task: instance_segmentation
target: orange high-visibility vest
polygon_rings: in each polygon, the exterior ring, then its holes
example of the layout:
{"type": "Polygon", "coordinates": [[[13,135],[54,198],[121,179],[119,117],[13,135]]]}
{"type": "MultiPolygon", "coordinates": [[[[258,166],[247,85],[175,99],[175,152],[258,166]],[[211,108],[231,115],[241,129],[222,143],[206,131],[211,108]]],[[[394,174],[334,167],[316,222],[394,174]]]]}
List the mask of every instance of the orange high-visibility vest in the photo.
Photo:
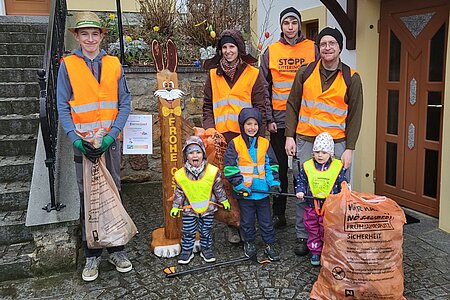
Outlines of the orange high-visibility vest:
{"type": "Polygon", "coordinates": [[[73,100],[69,101],[71,109],[71,115],[77,131],[81,133],[93,131],[97,129],[102,128],[109,130],[115,119],[118,113],[118,82],[121,72],[121,68],[120,63],[117,57],[106,55],[102,57],[102,67],[100,84],[96,79],[83,59],[75,55],[71,55],[64,58],[64,60],[73,92],[73,100]]]}
{"type": "Polygon", "coordinates": [[[257,178],[265,180],[265,156],[269,147],[269,142],[266,138],[258,137],[257,144],[257,162],[255,163],[251,157],[248,150],[247,146],[244,140],[240,134],[239,136],[233,139],[236,151],[238,155],[238,167],[242,176],[243,176],[244,185],[251,188],[253,178],[257,178]]]}
{"type": "Polygon", "coordinates": [[[280,42],[273,43],[269,47],[269,67],[272,77],[272,105],[274,110],[286,110],[286,104],[296,73],[302,64],[311,62],[315,60],[315,49],[314,42],[310,40],[305,40],[294,45],[287,45],[280,42]]]}
{"type": "Polygon", "coordinates": [[[218,168],[211,164],[207,164],[203,177],[201,179],[197,180],[190,179],[187,175],[184,167],[175,172],[174,178],[179,185],[183,191],[190,205],[188,207],[193,209],[196,212],[200,214],[206,211],[208,207],[211,202],[212,191],[216,176],[219,170],[218,168]]]}
{"type": "MultiPolygon", "coordinates": [[[[344,101],[347,87],[343,77],[342,72],[338,72],[337,76],[331,86],[326,90],[322,92],[322,87],[319,68],[320,63],[319,61],[311,74],[303,84],[303,91],[300,110],[298,118],[298,122],[296,130],[297,134],[308,136],[316,136],[325,131],[329,132],[334,139],[345,138],[346,119],[348,111],[348,106],[344,101]]],[[[350,69],[351,77],[356,72],[352,69],[350,69]]]]}
{"type": "Polygon", "coordinates": [[[240,129],[238,121],[238,115],[243,108],[252,107],[251,97],[252,89],[258,77],[259,70],[249,65],[247,65],[245,69],[231,89],[223,76],[218,76],[216,73],[216,68],[210,70],[210,75],[212,90],[213,111],[215,123],[215,129],[221,133],[230,132],[240,133],[240,129]]]}

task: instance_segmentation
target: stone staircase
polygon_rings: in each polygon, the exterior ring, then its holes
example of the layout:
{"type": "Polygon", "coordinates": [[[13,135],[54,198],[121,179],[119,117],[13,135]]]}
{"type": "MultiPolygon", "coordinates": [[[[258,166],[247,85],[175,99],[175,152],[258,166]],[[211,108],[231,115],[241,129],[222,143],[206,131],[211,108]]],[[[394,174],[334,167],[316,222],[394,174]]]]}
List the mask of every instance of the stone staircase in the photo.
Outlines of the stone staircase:
{"type": "Polygon", "coordinates": [[[39,90],[36,71],[42,66],[47,26],[45,18],[8,17],[3,15],[0,19],[0,281],[32,276],[32,261],[35,245],[31,229],[25,226],[25,221],[30,189],[39,123],[39,104],[38,100],[39,90]]]}

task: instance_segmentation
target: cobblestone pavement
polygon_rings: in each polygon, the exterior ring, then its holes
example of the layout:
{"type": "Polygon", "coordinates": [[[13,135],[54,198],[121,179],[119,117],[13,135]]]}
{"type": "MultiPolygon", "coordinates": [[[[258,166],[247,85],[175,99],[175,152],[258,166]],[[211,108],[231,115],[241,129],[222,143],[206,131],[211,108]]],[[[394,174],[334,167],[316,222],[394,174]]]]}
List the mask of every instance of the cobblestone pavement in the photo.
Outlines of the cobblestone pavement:
{"type": "MultiPolygon", "coordinates": [[[[101,264],[99,278],[91,283],[82,282],[81,275],[84,259],[80,259],[77,270],[66,273],[51,274],[47,277],[19,280],[0,283],[0,299],[307,299],[320,268],[311,266],[308,257],[297,257],[292,250],[295,243],[294,214],[292,201],[288,206],[288,226],[276,233],[282,257],[280,262],[261,265],[248,261],[207,271],[174,278],[164,278],[163,269],[168,266],[176,266],[178,270],[184,270],[205,264],[198,254],[188,266],[177,267],[176,258],[162,259],[152,254],[149,249],[151,232],[162,225],[161,198],[160,184],[127,184],[123,186],[124,202],[140,231],[127,248],[134,267],[131,272],[124,274],[119,273],[104,259],[101,264]]],[[[419,218],[422,222],[404,226],[404,251],[405,295],[406,299],[450,299],[450,235],[437,229],[437,219],[409,211],[411,214],[419,218]]],[[[225,241],[224,224],[216,224],[214,230],[214,249],[218,262],[240,257],[243,253],[241,245],[234,246],[225,241]]],[[[262,241],[258,240],[260,258],[262,258],[262,241]]]]}

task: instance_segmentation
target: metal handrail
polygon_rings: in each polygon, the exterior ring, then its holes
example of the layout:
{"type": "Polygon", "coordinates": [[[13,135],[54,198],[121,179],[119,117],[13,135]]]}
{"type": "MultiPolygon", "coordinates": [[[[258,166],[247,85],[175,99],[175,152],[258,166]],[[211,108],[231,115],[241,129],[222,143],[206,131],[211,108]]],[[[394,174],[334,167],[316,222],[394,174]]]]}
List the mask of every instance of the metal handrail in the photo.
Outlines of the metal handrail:
{"type": "Polygon", "coordinates": [[[48,212],[55,210],[59,211],[66,206],[57,201],[55,195],[55,173],[56,151],[58,127],[58,118],[56,102],[56,88],[57,76],[61,58],[62,58],[64,49],[64,37],[67,12],[66,0],[52,0],[51,3],[49,20],[46,39],[43,67],[38,73],[38,77],[40,89],[39,97],[40,115],[40,123],[46,157],[45,162],[48,172],[51,202],[42,208],[48,212]]]}

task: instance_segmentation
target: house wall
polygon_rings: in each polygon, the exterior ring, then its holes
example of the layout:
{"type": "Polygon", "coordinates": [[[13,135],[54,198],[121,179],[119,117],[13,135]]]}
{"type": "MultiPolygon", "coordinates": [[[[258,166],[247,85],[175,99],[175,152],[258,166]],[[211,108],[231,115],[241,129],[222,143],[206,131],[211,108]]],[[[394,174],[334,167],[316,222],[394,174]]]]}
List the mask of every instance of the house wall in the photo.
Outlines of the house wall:
{"type": "MultiPolygon", "coordinates": [[[[85,10],[92,11],[116,11],[116,1],[103,1],[81,0],[67,0],[67,9],[70,10],[81,11],[85,10]]],[[[120,0],[122,12],[139,12],[139,6],[138,1],[134,0],[120,0]]]]}
{"type": "Polygon", "coordinates": [[[450,178],[448,170],[448,166],[450,166],[450,38],[449,34],[450,22],[450,15],[449,17],[447,35],[447,52],[446,59],[445,82],[444,102],[443,113],[443,125],[442,140],[441,163],[441,170],[440,175],[441,179],[440,186],[440,197],[439,220],[439,227],[445,231],[450,232],[450,219],[447,214],[450,210],[450,178]]]}

